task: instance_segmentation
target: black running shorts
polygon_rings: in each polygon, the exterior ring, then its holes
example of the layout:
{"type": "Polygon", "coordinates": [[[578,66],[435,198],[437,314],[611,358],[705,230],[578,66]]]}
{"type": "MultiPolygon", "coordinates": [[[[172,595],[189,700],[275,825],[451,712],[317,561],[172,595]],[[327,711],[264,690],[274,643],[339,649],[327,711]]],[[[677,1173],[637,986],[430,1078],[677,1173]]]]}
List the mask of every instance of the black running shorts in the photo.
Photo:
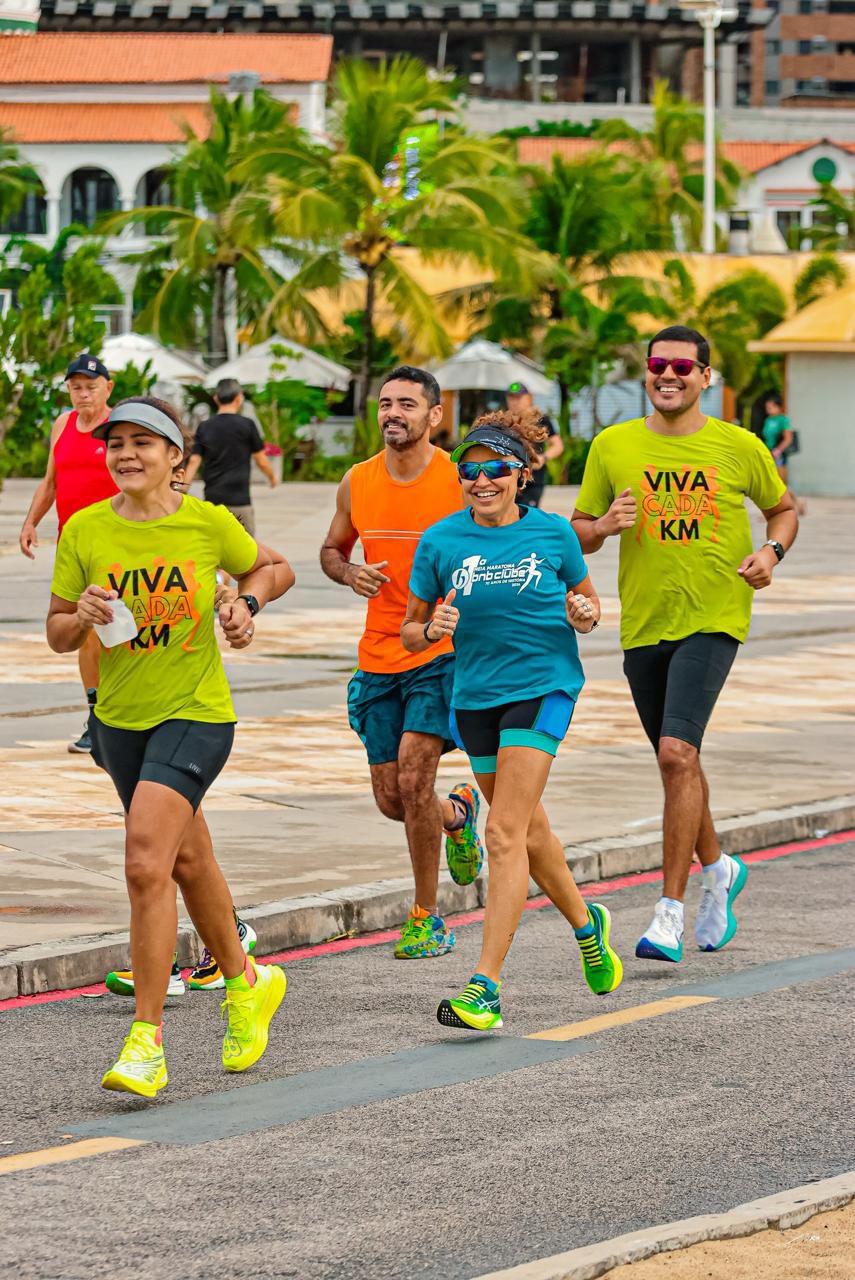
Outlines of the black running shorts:
{"type": "Polygon", "coordinates": [[[188,801],[195,813],[207,791],[226,763],[233,745],[235,723],[207,723],[179,719],[166,721],[147,730],[130,730],[104,725],[93,711],[89,723],[93,760],[110,774],[126,812],[128,812],[138,783],[144,781],[156,782],[176,791],[188,801]]]}
{"type": "Polygon", "coordinates": [[[643,728],[656,751],[661,737],[674,737],[700,749],[706,727],[739,648],[739,641],[725,633],[696,633],[678,640],[661,641],[657,644],[632,648],[624,652],[624,670],[643,728]]]}

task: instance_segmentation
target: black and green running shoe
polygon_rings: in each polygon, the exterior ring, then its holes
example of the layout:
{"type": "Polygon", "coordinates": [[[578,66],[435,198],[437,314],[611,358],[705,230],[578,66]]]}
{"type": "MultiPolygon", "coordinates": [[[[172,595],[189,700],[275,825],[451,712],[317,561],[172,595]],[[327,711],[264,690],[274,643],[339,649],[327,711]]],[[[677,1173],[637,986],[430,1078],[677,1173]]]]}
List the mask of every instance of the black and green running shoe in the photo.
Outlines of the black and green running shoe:
{"type": "Polygon", "coordinates": [[[622,962],[609,943],[611,919],[608,909],[601,904],[592,903],[588,905],[589,930],[581,937],[576,934],[581,956],[582,971],[590,990],[596,994],[606,994],[615,990],[621,983],[623,974],[622,962]]]}
{"type": "Polygon", "coordinates": [[[503,1027],[499,996],[500,983],[493,984],[482,975],[476,973],[457,998],[441,1000],[437,1013],[437,1019],[443,1026],[481,1031],[497,1029],[503,1027]]]}

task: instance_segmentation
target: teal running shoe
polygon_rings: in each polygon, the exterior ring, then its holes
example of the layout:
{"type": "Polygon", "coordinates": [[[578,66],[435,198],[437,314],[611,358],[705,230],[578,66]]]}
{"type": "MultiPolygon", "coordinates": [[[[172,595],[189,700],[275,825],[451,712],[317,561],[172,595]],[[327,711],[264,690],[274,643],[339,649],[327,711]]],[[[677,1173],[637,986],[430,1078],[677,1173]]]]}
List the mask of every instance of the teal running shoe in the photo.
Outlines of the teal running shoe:
{"type": "Polygon", "coordinates": [[[581,937],[576,934],[581,956],[581,969],[591,991],[596,994],[606,994],[615,990],[621,983],[623,974],[622,962],[609,943],[611,919],[609,910],[601,904],[591,903],[588,908],[590,932],[581,937]]]}
{"type": "Polygon", "coordinates": [[[492,984],[482,975],[476,973],[457,998],[441,1000],[437,1010],[437,1018],[442,1026],[481,1031],[500,1029],[503,1025],[500,1007],[499,992],[501,983],[492,984]]]}
{"type": "Polygon", "coordinates": [[[733,904],[746,883],[748,873],[745,865],[739,857],[721,854],[721,866],[702,873],[703,891],[695,926],[695,936],[698,947],[703,951],[712,952],[723,948],[733,937],[737,928],[737,923],[733,910],[733,904]]]}
{"type": "Polygon", "coordinates": [[[682,959],[683,949],[683,913],[661,898],[655,907],[653,920],[645,933],[637,943],[635,953],[638,958],[677,963],[682,959]]]}
{"type": "Polygon", "coordinates": [[[463,803],[466,810],[466,821],[462,827],[454,831],[446,831],[446,855],[449,872],[453,880],[460,885],[467,885],[472,883],[480,873],[484,858],[484,851],[478,834],[477,825],[480,803],[479,793],[471,784],[465,783],[456,786],[450,794],[449,798],[456,798],[463,803]]]}
{"type": "Polygon", "coordinates": [[[447,953],[452,950],[456,942],[455,934],[447,928],[445,922],[441,917],[431,915],[415,905],[402,928],[401,935],[394,949],[395,959],[412,959],[433,958],[447,953]]]}

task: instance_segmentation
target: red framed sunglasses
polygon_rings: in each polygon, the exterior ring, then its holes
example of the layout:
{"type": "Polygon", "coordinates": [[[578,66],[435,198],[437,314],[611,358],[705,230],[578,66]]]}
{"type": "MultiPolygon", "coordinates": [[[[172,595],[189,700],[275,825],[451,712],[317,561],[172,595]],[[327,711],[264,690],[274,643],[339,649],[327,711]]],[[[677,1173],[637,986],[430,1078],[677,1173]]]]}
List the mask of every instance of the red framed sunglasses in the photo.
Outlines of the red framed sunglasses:
{"type": "Polygon", "coordinates": [[[669,360],[663,357],[649,356],[647,360],[647,368],[655,377],[663,374],[670,365],[675,374],[679,377],[688,377],[695,367],[703,369],[707,366],[698,361],[687,358],[677,358],[669,360]]]}

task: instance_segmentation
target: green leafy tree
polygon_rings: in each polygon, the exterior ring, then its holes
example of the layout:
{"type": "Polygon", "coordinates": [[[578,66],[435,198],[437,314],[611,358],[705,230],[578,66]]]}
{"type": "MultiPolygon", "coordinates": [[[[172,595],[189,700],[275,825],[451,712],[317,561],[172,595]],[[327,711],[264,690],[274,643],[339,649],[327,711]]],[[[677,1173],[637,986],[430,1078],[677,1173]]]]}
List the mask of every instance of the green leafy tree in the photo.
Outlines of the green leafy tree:
{"type": "Polygon", "coordinates": [[[492,299],[485,331],[494,341],[510,340],[533,355],[545,354],[561,388],[560,426],[566,436],[569,426],[569,396],[582,385],[577,381],[584,365],[587,377],[595,367],[613,362],[632,327],[627,307],[631,290],[634,303],[641,284],[633,277],[619,277],[615,274],[618,257],[631,249],[638,224],[645,216],[647,201],[634,167],[621,155],[598,149],[591,151],[568,163],[556,155],[549,170],[538,166],[530,171],[531,190],[530,211],[523,230],[550,263],[550,273],[542,278],[539,296],[533,305],[528,298],[508,294],[492,299]],[[590,295],[611,299],[607,308],[615,320],[601,319],[590,295]],[[583,333],[591,334],[599,331],[595,357],[585,358],[583,333]],[[565,339],[572,344],[566,359],[560,358],[560,343],[565,339]]]}
{"type": "Polygon", "coordinates": [[[72,257],[75,264],[71,274],[74,279],[84,270],[93,290],[92,298],[102,305],[119,305],[123,300],[123,295],[115,279],[102,262],[104,240],[92,237],[88,229],[79,224],[70,224],[61,231],[52,245],[45,246],[18,235],[11,237],[7,243],[0,267],[0,287],[12,289],[16,294],[32,272],[38,269],[43,272],[51,299],[63,298],[67,287],[67,266],[72,257]]]}
{"type": "Polygon", "coordinates": [[[51,283],[45,263],[33,267],[20,284],[15,305],[0,320],[0,345],[6,357],[0,367],[0,476],[16,471],[24,475],[42,471],[51,424],[66,402],[61,378],[71,359],[82,350],[99,350],[105,328],[95,317],[92,302],[102,285],[102,271],[90,245],[83,245],[65,260],[60,291],[51,283]]]}
{"type": "Polygon", "coordinates": [[[275,234],[290,243],[294,255],[304,246],[298,272],[277,290],[268,321],[296,337],[314,341],[325,329],[320,302],[337,297],[357,272],[363,287],[361,314],[362,350],[356,381],[355,408],[358,417],[365,418],[381,310],[424,355],[442,356],[451,350],[441,302],[421,287],[415,269],[420,262],[447,268],[473,262],[523,292],[541,260],[518,231],[527,209],[511,146],[504,140],[466,136],[455,122],[455,104],[446,84],[432,80],[422,62],[401,56],[379,66],[352,60],[339,63],[333,95],[328,146],[315,143],[299,130],[264,141],[236,172],[245,179],[266,184],[267,206],[260,219],[263,235],[269,218],[275,234]],[[443,127],[424,121],[443,116],[443,127]]]}
{"type": "MultiPolygon", "coordinates": [[[[291,131],[288,121],[289,106],[259,88],[250,98],[239,96],[231,101],[214,87],[210,91],[211,128],[208,137],[198,137],[189,125],[184,125],[185,145],[165,173],[172,199],[170,204],[138,208],[106,219],[100,228],[114,233],[130,223],[141,223],[157,241],[143,253],[127,257],[141,269],[135,298],[143,305],[136,327],[154,333],[167,343],[190,347],[208,344],[211,357],[222,359],[233,344],[237,323],[254,321],[267,303],[281,277],[261,253],[267,241],[258,236],[259,223],[250,216],[252,193],[232,175],[235,165],[254,151],[258,137],[291,131]]],[[[278,248],[273,240],[267,247],[278,248]]]]}
{"type": "Polygon", "coordinates": [[[36,173],[31,166],[21,161],[18,149],[9,130],[0,127],[0,227],[16,213],[29,193],[41,189],[41,183],[36,173]]]}
{"type": "MultiPolygon", "coordinates": [[[[703,159],[701,150],[704,134],[703,113],[697,106],[673,94],[665,81],[657,81],[653,97],[653,121],[650,130],[640,130],[621,120],[607,120],[598,125],[596,137],[608,142],[623,143],[638,167],[638,176],[647,196],[646,220],[635,229],[635,248],[666,249],[675,248],[675,224],[680,227],[687,249],[700,246],[703,223],[703,159]]],[[[718,207],[728,207],[733,203],[740,176],[738,168],[728,161],[717,146],[716,163],[716,202],[718,207]]]]}
{"type": "Polygon", "coordinates": [[[596,411],[597,393],[608,375],[622,359],[633,360],[638,333],[631,317],[631,310],[635,303],[635,291],[631,287],[627,295],[616,290],[606,307],[598,306],[580,290],[567,294],[563,300],[564,316],[549,327],[544,338],[543,349],[547,374],[556,378],[569,395],[587,388],[591,389],[595,428],[598,424],[596,411]]]}
{"type": "Polygon", "coordinates": [[[817,249],[835,252],[855,249],[855,192],[847,194],[828,182],[820,185],[820,193],[809,202],[809,207],[815,210],[813,225],[802,232],[817,249]]]}
{"type": "Polygon", "coordinates": [[[839,259],[832,254],[826,253],[815,256],[801,271],[794,284],[794,298],[796,309],[800,310],[821,298],[841,288],[848,280],[847,270],[839,259]]]}

